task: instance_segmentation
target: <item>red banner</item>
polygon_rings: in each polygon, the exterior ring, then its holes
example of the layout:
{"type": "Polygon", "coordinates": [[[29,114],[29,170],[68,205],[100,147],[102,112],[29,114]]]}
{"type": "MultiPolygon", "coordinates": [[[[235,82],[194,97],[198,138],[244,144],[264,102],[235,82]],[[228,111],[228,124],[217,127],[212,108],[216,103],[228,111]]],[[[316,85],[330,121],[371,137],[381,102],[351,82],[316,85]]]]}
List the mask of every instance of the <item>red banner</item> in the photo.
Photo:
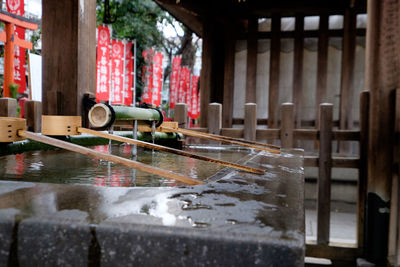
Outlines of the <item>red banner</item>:
{"type": "MultiPolygon", "coordinates": [[[[19,85],[18,89],[18,93],[25,93],[26,89],[26,84],[25,71],[26,73],[25,64],[25,49],[20,47],[16,47],[14,54],[14,82],[19,85]]],[[[24,0],[6,0],[7,11],[15,15],[24,16],[24,0]]],[[[25,29],[17,26],[15,28],[15,33],[20,39],[25,40],[25,29]]]]}
{"type": "Polygon", "coordinates": [[[186,67],[182,67],[180,72],[179,85],[177,99],[178,99],[178,103],[186,103],[186,93],[188,89],[187,87],[190,82],[190,72],[188,68],[186,67]]]}
{"type": "Polygon", "coordinates": [[[199,117],[199,112],[198,105],[199,107],[198,98],[198,94],[197,90],[198,86],[199,76],[193,75],[192,74],[191,87],[191,101],[189,106],[191,106],[189,116],[190,118],[195,119],[199,117]]]}
{"type": "Polygon", "coordinates": [[[108,26],[99,26],[98,29],[97,54],[96,71],[97,71],[96,80],[96,99],[99,103],[99,101],[109,101],[109,89],[110,91],[109,82],[110,73],[109,71],[110,53],[109,49],[110,41],[110,31],[108,26]]]}
{"type": "Polygon", "coordinates": [[[144,50],[142,53],[144,59],[146,63],[142,70],[143,90],[142,99],[142,103],[151,103],[152,101],[152,93],[153,81],[152,83],[153,77],[153,65],[152,63],[154,51],[151,49],[148,51],[144,50]]]}
{"type": "Polygon", "coordinates": [[[180,71],[181,57],[175,57],[173,58],[171,74],[170,79],[170,96],[169,107],[170,109],[174,109],[177,99],[177,94],[179,83],[179,75],[180,71]]]}
{"type": "Polygon", "coordinates": [[[158,107],[161,103],[161,94],[163,82],[163,69],[162,65],[163,59],[163,55],[160,53],[155,53],[153,60],[153,77],[152,100],[152,104],[153,104],[158,107]]]}
{"type": "Polygon", "coordinates": [[[132,47],[132,43],[128,41],[125,45],[125,64],[124,91],[124,105],[130,106],[133,102],[133,60],[132,47]]]}
{"type": "Polygon", "coordinates": [[[124,55],[124,45],[122,41],[112,40],[111,53],[111,66],[112,92],[112,96],[111,94],[112,99],[111,104],[123,104],[124,100],[123,90],[124,84],[124,59],[123,61],[124,55]]]}

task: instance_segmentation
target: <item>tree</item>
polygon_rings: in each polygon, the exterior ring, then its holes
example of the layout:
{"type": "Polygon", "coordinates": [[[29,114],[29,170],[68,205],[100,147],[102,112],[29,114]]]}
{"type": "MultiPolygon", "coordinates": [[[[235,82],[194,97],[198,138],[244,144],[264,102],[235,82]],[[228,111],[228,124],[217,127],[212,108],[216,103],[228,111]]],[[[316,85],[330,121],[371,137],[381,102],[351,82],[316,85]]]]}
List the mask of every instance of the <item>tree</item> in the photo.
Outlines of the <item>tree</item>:
{"type": "MultiPolygon", "coordinates": [[[[141,52],[151,47],[161,50],[167,55],[168,61],[168,66],[164,71],[164,82],[170,74],[171,70],[172,57],[175,55],[182,55],[182,64],[193,68],[197,42],[193,42],[193,32],[182,25],[184,32],[184,36],[174,39],[165,39],[160,25],[172,25],[174,28],[174,18],[165,11],[160,8],[156,3],[151,0],[97,0],[97,24],[107,24],[112,25],[112,38],[123,39],[137,40],[137,77],[141,77],[142,68],[145,63],[141,52]]],[[[141,79],[137,79],[137,97],[140,97],[143,85],[141,79]]]]}

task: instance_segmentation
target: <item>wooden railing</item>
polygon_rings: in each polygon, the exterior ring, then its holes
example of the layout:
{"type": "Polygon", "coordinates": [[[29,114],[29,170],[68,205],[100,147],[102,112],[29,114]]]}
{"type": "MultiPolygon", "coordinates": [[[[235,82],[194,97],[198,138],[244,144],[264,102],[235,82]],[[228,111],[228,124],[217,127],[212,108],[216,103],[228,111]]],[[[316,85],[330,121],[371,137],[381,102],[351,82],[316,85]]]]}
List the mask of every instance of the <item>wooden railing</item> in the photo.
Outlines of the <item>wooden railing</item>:
{"type": "MultiPolygon", "coordinates": [[[[337,130],[333,128],[333,105],[325,103],[319,106],[319,129],[295,129],[294,104],[285,102],[281,107],[281,118],[280,128],[270,129],[257,129],[256,104],[245,104],[244,128],[222,128],[221,118],[222,108],[220,104],[213,103],[208,110],[209,128],[192,128],[192,130],[214,133],[236,138],[244,138],[252,140],[264,140],[270,142],[279,142],[283,148],[293,148],[302,140],[314,140],[318,148],[318,155],[305,155],[304,162],[304,167],[318,167],[317,192],[317,237],[315,242],[307,242],[306,249],[306,256],[330,259],[332,262],[339,261],[355,262],[357,257],[361,257],[363,250],[367,171],[367,149],[369,97],[369,91],[361,93],[359,130],[337,130]],[[330,232],[331,176],[332,168],[351,168],[358,169],[357,235],[355,244],[329,243],[330,232]],[[333,155],[332,151],[333,141],[354,141],[359,142],[359,155],[337,156],[333,155]]],[[[184,115],[179,117],[184,119],[184,115]]]]}

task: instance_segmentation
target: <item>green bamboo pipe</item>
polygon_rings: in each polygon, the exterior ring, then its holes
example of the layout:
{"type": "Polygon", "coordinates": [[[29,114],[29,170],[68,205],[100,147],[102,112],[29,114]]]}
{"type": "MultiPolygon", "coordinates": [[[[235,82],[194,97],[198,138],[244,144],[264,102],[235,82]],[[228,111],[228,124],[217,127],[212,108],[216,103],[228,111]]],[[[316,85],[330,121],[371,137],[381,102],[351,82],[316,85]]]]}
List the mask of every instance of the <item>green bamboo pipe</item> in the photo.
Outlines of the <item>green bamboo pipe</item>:
{"type": "MultiPolygon", "coordinates": [[[[153,109],[149,109],[133,107],[123,106],[111,106],[115,113],[115,120],[135,120],[158,121],[161,119],[160,114],[157,110],[153,109]]],[[[109,106],[104,104],[100,103],[93,106],[90,110],[88,116],[89,120],[93,126],[98,127],[103,127],[107,125],[111,122],[112,118],[112,112],[109,106]]]]}

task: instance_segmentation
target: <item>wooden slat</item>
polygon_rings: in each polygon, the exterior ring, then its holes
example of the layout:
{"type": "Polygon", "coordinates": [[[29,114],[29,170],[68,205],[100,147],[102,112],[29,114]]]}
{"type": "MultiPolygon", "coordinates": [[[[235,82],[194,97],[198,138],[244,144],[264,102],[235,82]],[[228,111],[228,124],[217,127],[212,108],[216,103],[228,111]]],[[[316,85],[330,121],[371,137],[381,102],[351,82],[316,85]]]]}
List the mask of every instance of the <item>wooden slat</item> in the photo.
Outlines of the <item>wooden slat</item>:
{"type": "Polygon", "coordinates": [[[42,110],[42,106],[41,102],[29,100],[25,102],[25,116],[27,124],[27,128],[29,131],[36,132],[41,132],[41,128],[42,110]]]}
{"type": "Polygon", "coordinates": [[[270,58],[269,81],[269,88],[268,111],[268,128],[278,128],[278,119],[279,97],[279,89],[280,49],[280,39],[279,34],[281,27],[281,17],[276,14],[272,16],[271,29],[272,36],[271,39],[270,58]]]}
{"type": "Polygon", "coordinates": [[[192,185],[196,185],[203,184],[203,182],[198,180],[193,179],[189,177],[166,170],[151,166],[135,161],[113,155],[104,153],[91,149],[56,139],[30,132],[29,131],[19,130],[18,135],[29,139],[61,148],[93,157],[104,160],[127,166],[128,167],[164,177],[192,185]]]}
{"type": "Polygon", "coordinates": [[[304,39],[303,35],[304,29],[304,15],[296,15],[295,29],[294,46],[294,51],[293,84],[293,93],[292,91],[294,107],[295,128],[301,128],[301,112],[302,102],[301,100],[303,88],[302,86],[303,80],[303,61],[304,39]]]}
{"type": "Polygon", "coordinates": [[[202,132],[206,133],[207,131],[208,133],[208,128],[190,128],[191,131],[202,132]]]}
{"type": "Polygon", "coordinates": [[[356,130],[334,130],[333,133],[333,140],[350,141],[359,141],[360,139],[360,131],[356,130]]]}
{"type": "Polygon", "coordinates": [[[0,98],[0,117],[17,117],[17,100],[13,98],[8,98],[8,97],[6,98],[0,98]]]}
{"type": "Polygon", "coordinates": [[[317,244],[323,245],[329,243],[330,224],[330,207],[331,185],[331,174],[332,160],[331,156],[332,152],[332,127],[333,109],[333,105],[325,103],[320,105],[320,135],[319,158],[319,167],[317,201],[317,244]]]}
{"type": "Polygon", "coordinates": [[[208,107],[208,133],[220,135],[221,130],[222,126],[222,105],[218,103],[210,103],[208,107]]]}
{"type": "Polygon", "coordinates": [[[325,14],[320,16],[319,26],[318,47],[317,72],[316,97],[316,110],[315,108],[316,114],[315,116],[316,120],[316,128],[318,128],[319,122],[319,118],[318,113],[320,104],[326,102],[327,77],[328,50],[328,45],[329,39],[328,32],[329,16],[325,14]]]}
{"type": "MultiPolygon", "coordinates": [[[[226,30],[225,39],[225,49],[224,72],[223,106],[222,117],[222,127],[228,128],[233,126],[232,125],[233,106],[234,98],[233,100],[234,94],[234,78],[235,56],[235,46],[236,42],[233,36],[233,32],[232,26],[228,26],[226,30]]],[[[234,25],[233,24],[228,25],[234,25]]]]}
{"type": "Polygon", "coordinates": [[[311,244],[307,243],[306,248],[306,256],[310,257],[323,258],[334,260],[344,260],[351,261],[355,262],[356,259],[362,255],[361,250],[353,246],[349,246],[345,247],[343,243],[343,246],[337,246],[329,245],[331,246],[321,245],[311,244]]]}
{"type": "Polygon", "coordinates": [[[282,112],[282,122],[280,134],[281,144],[282,148],[293,148],[294,146],[293,130],[294,128],[294,105],[291,103],[283,103],[281,108],[282,112]]]}
{"type": "Polygon", "coordinates": [[[244,135],[244,139],[252,141],[255,141],[256,139],[257,118],[257,104],[253,103],[247,103],[245,104],[245,108],[244,135]]]}
{"type": "Polygon", "coordinates": [[[246,69],[247,67],[246,76],[246,97],[245,99],[246,103],[256,103],[256,85],[257,63],[257,52],[258,42],[256,37],[258,29],[258,18],[255,17],[248,20],[248,29],[249,33],[247,41],[247,62],[246,69]]]}
{"type": "MultiPolygon", "coordinates": [[[[353,109],[352,111],[354,95],[354,71],[355,61],[356,39],[355,31],[356,29],[356,14],[354,8],[350,7],[346,9],[344,17],[344,31],[342,55],[341,70],[341,83],[340,96],[339,119],[340,123],[339,128],[342,130],[352,129],[354,124],[353,109]]],[[[341,153],[350,153],[351,147],[349,142],[339,142],[339,148],[341,153]]]]}
{"type": "MultiPolygon", "coordinates": [[[[303,34],[304,39],[305,38],[318,38],[319,34],[319,30],[305,30],[303,34]]],[[[331,37],[343,37],[344,31],[341,29],[330,29],[328,32],[328,36],[331,37]]],[[[295,38],[297,32],[293,31],[281,31],[279,36],[281,37],[279,38],[295,38]]],[[[271,32],[258,32],[257,37],[259,39],[270,39],[271,37],[271,32]]],[[[358,28],[360,29],[356,29],[356,36],[366,36],[366,29],[358,28]]],[[[246,40],[248,35],[248,34],[244,33],[242,33],[237,34],[237,39],[240,40],[246,40]]]]}
{"type": "Polygon", "coordinates": [[[222,128],[221,133],[221,135],[230,137],[235,138],[243,138],[244,133],[244,129],[236,128],[222,128]]]}
{"type": "Polygon", "coordinates": [[[295,140],[316,140],[318,137],[319,139],[319,131],[314,129],[295,129],[294,132],[294,136],[295,140]]]}
{"type": "MultiPolygon", "coordinates": [[[[174,119],[177,123],[178,121],[178,127],[181,128],[187,128],[188,117],[187,114],[187,105],[183,103],[176,103],[174,111],[174,119]]],[[[201,112],[204,113],[208,113],[206,112],[201,112]]]]}
{"type": "Polygon", "coordinates": [[[332,157],[332,167],[339,168],[356,168],[358,169],[360,165],[360,161],[359,158],[351,157],[332,157]]]}
{"type": "MultiPolygon", "coordinates": [[[[359,168],[360,164],[360,160],[358,158],[342,157],[332,157],[332,167],[339,168],[359,168]]],[[[305,156],[304,159],[304,166],[307,167],[318,167],[319,165],[319,160],[318,156],[305,156]]]]}
{"type": "Polygon", "coordinates": [[[278,140],[280,137],[280,130],[278,129],[257,129],[256,134],[256,139],[259,140],[259,139],[264,140],[278,140]]]}

